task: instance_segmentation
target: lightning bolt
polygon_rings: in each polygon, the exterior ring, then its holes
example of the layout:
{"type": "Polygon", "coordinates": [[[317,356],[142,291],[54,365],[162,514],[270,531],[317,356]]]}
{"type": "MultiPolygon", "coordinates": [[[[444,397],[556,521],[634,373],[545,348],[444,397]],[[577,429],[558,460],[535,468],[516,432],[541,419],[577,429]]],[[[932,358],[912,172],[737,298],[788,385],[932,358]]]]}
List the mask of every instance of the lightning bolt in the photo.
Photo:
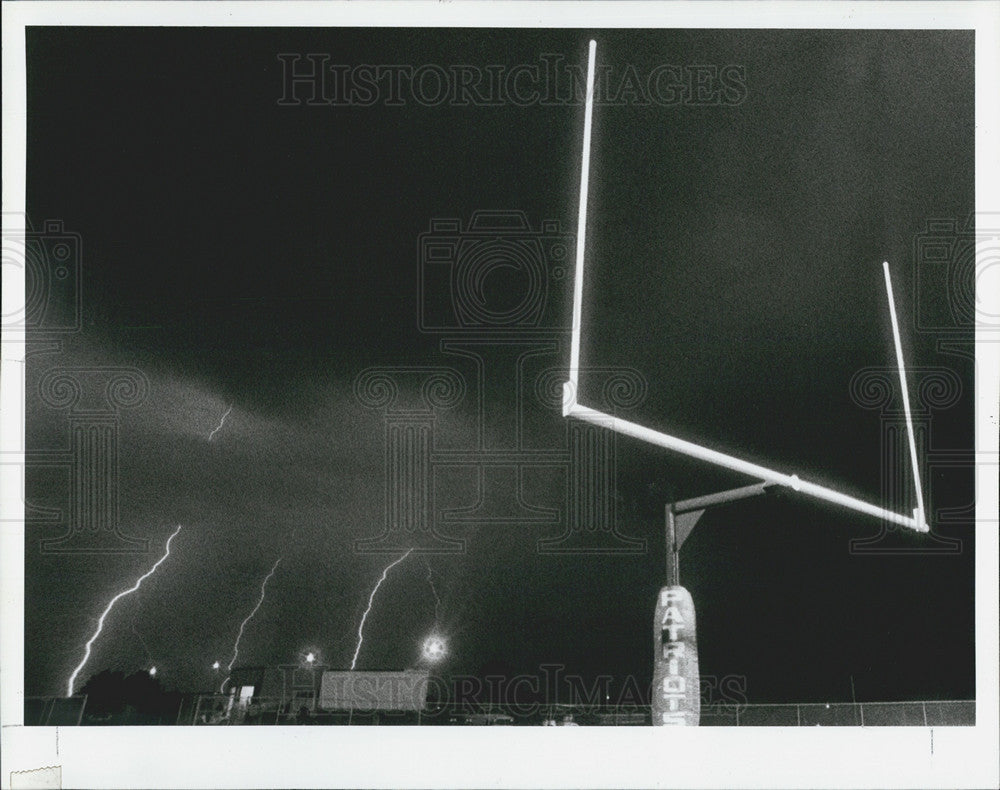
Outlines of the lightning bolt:
{"type": "MultiPolygon", "coordinates": [[[[240,625],[239,631],[234,644],[234,650],[233,655],[227,666],[227,673],[230,672],[238,656],[238,650],[246,625],[255,615],[261,606],[265,598],[266,588],[268,582],[274,574],[282,558],[280,556],[275,562],[270,571],[264,579],[261,586],[261,592],[259,600],[252,610],[240,625]]],[[[225,693],[225,687],[229,680],[229,675],[227,674],[220,687],[220,693],[225,693]]]]}
{"type": "Polygon", "coordinates": [[[116,603],[122,598],[138,590],[144,580],[154,573],[157,569],[170,555],[170,545],[172,540],[181,530],[180,524],[166,542],[164,555],[153,565],[151,569],[141,576],[132,587],[118,594],[112,598],[98,620],[97,629],[85,645],[85,653],[83,659],[70,676],[67,687],[67,697],[73,697],[74,687],[77,676],[86,664],[91,654],[91,647],[102,631],[106,618],[116,603]]]}
{"type": "Polygon", "coordinates": [[[435,599],[435,626],[440,622],[440,610],[442,603],[433,579],[433,571],[428,559],[425,556],[424,560],[428,573],[426,577],[435,599]]]}
{"type": "Polygon", "coordinates": [[[399,558],[394,561],[384,569],[380,578],[374,587],[370,595],[367,607],[362,616],[358,631],[358,640],[352,661],[350,669],[354,671],[363,641],[363,630],[366,619],[372,607],[374,598],[379,588],[386,578],[388,573],[393,567],[401,562],[414,550],[411,548],[399,558]]]}
{"type": "Polygon", "coordinates": [[[233,409],[233,405],[230,405],[227,410],[223,413],[218,426],[209,433],[208,437],[208,441],[212,441],[215,434],[222,428],[224,424],[226,419],[233,409]]]}

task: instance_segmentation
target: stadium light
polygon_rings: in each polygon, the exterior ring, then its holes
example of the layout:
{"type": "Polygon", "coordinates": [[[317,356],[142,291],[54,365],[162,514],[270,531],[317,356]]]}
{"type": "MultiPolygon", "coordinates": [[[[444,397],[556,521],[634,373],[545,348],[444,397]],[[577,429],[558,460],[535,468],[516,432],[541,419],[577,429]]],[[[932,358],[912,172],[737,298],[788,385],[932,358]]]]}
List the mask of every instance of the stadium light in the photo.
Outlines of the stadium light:
{"type": "Polygon", "coordinates": [[[447,644],[443,637],[433,634],[424,639],[422,650],[422,655],[425,660],[431,663],[436,663],[442,660],[447,654],[447,644]]]}

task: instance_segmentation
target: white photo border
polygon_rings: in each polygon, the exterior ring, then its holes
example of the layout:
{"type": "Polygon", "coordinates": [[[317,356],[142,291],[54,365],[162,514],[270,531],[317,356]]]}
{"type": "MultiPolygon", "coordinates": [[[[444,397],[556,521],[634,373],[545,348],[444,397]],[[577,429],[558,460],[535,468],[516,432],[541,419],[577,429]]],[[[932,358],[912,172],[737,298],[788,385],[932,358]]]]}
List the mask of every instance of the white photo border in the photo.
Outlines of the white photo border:
{"type": "MultiPolygon", "coordinates": [[[[13,772],[59,766],[64,787],[147,787],[574,787],[986,787],[999,785],[998,586],[998,533],[993,527],[976,530],[976,723],[975,727],[783,728],[492,728],[332,727],[299,728],[89,727],[23,727],[24,535],[20,491],[2,490],[0,530],[0,716],[2,720],[3,788],[11,787],[13,772]]],[[[975,29],[976,88],[976,213],[1000,210],[1000,85],[1000,4],[989,2],[924,3],[920,2],[419,2],[4,2],[3,13],[3,212],[24,212],[25,200],[26,89],[25,84],[25,26],[370,27],[448,27],[579,28],[582,41],[593,30],[609,28],[975,29]]],[[[997,458],[1000,344],[977,332],[977,452],[997,458]]],[[[23,390],[23,338],[3,338],[2,449],[23,447],[23,419],[8,403],[23,390]]],[[[995,463],[977,467],[977,524],[989,525],[999,511],[995,463]]],[[[990,314],[1000,314],[1000,293],[984,294],[990,314]]],[[[23,288],[4,267],[4,288],[23,288]]],[[[929,659],[931,647],[914,658],[929,659]]]]}

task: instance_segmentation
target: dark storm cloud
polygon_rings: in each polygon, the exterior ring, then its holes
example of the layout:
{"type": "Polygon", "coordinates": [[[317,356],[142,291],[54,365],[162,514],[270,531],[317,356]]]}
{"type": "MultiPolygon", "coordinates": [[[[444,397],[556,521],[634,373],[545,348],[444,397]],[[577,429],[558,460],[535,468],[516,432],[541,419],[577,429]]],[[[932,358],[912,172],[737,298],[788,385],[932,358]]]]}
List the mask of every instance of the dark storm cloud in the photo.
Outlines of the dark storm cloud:
{"type": "MultiPolygon", "coordinates": [[[[289,647],[308,640],[301,621],[312,622],[311,640],[329,644],[355,627],[357,602],[380,558],[355,554],[354,540],[378,536],[384,523],[383,430],[380,417],[360,405],[349,389],[313,393],[313,407],[292,417],[267,415],[220,397],[217,391],[189,375],[172,374],[160,368],[145,368],[150,393],[144,402],[119,416],[120,526],[125,535],[150,539],[150,554],[158,556],[173,524],[183,524],[169,561],[133,601],[123,601],[96,647],[91,669],[140,649],[127,625],[126,609],[138,605],[143,613],[138,622],[163,659],[171,655],[193,681],[191,665],[221,656],[260,585],[258,577],[278,555],[285,558],[270,590],[271,599],[284,600],[285,614],[297,608],[311,614],[288,622],[277,637],[267,635],[263,647],[247,639],[244,655],[290,661],[289,647]],[[207,438],[229,406],[233,409],[211,442],[207,438]]],[[[39,558],[37,541],[63,532],[36,528],[28,531],[29,556],[38,567],[34,582],[44,587],[47,573],[51,582],[77,591],[53,602],[36,617],[28,617],[29,645],[44,643],[43,634],[65,629],[72,642],[84,642],[105,602],[153,562],[147,557],[115,559],[87,557],[39,558]]],[[[63,447],[68,426],[66,413],[34,399],[29,414],[30,444],[35,449],[63,447]]],[[[114,359],[91,353],[59,354],[32,364],[29,385],[60,368],[78,368],[84,359],[90,367],[121,368],[121,354],[114,359]]],[[[28,500],[40,507],[66,508],[66,479],[29,475],[28,500]]],[[[53,648],[31,666],[49,683],[66,659],[79,657],[73,644],[53,648]]],[[[263,630],[276,626],[265,609],[263,630]]]]}

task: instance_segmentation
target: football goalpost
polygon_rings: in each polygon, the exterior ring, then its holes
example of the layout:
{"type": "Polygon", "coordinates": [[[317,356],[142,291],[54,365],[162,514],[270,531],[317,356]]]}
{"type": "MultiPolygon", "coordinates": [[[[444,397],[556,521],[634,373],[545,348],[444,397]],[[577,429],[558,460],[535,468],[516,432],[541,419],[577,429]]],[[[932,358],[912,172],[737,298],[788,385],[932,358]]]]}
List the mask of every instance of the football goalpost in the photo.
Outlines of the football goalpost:
{"type": "Polygon", "coordinates": [[[591,40],[589,45],[582,152],[582,164],[574,278],[573,309],[569,377],[563,386],[563,416],[575,418],[678,453],[755,478],[765,484],[779,486],[924,533],[929,531],[924,505],[901,345],[888,264],[883,265],[908,437],[910,458],[915,488],[916,506],[911,515],[901,514],[784,472],[777,471],[630,421],[592,409],[578,402],[587,212],[596,51],[596,41],[591,40]]]}

